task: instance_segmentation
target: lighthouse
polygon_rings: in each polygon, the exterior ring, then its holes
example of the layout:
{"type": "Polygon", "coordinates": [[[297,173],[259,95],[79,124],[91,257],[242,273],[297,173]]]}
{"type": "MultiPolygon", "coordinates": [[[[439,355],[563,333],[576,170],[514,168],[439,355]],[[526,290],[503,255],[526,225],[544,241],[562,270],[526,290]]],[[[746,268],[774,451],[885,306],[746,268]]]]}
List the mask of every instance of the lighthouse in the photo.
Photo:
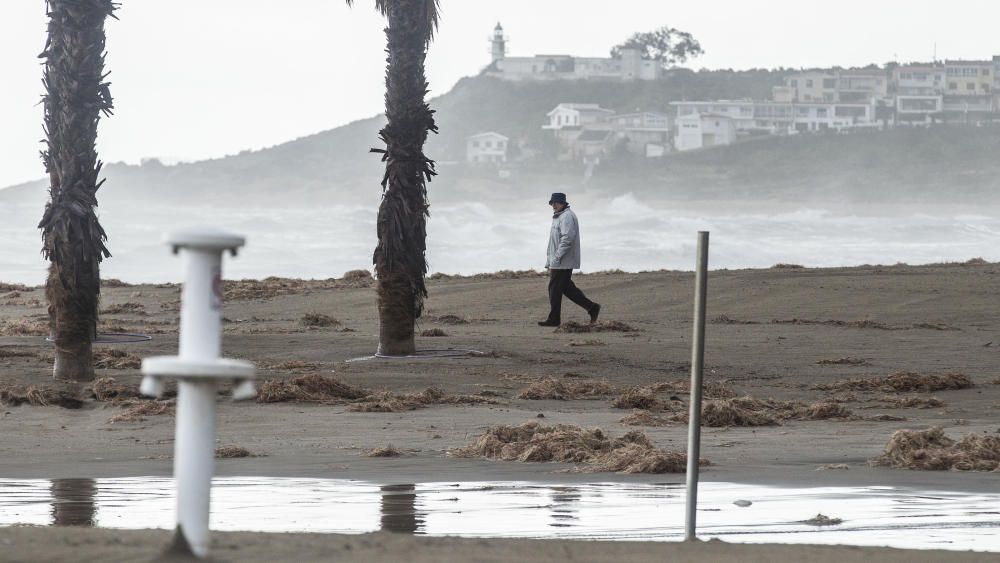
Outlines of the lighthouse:
{"type": "Polygon", "coordinates": [[[490,38],[491,44],[492,61],[494,64],[504,59],[507,51],[507,39],[504,34],[504,31],[501,24],[498,22],[494,30],[493,36],[490,38]]]}

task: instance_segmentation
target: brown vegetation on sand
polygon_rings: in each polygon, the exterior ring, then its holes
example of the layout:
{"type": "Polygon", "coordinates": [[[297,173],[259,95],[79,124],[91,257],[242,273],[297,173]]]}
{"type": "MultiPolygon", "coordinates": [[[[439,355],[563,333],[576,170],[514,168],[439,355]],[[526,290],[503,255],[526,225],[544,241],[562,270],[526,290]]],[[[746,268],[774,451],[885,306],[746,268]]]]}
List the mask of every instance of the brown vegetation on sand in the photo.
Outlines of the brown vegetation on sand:
{"type": "Polygon", "coordinates": [[[175,407],[171,402],[149,401],[143,401],[131,405],[125,410],[119,414],[114,416],[108,420],[108,424],[113,424],[125,422],[141,422],[145,421],[147,416],[174,415],[175,411],[175,407]]]}
{"type": "Polygon", "coordinates": [[[120,384],[112,377],[101,377],[89,384],[85,389],[88,394],[97,401],[106,402],[118,402],[133,399],[139,396],[137,385],[120,384]]]}
{"type": "Polygon", "coordinates": [[[566,322],[556,329],[555,332],[566,333],[582,333],[605,332],[622,332],[631,333],[638,332],[638,329],[620,321],[613,321],[603,321],[591,324],[580,323],[573,321],[566,322]]]}
{"type": "Polygon", "coordinates": [[[256,401],[260,403],[293,402],[318,403],[338,403],[343,401],[360,399],[369,395],[369,391],[351,386],[331,377],[327,377],[316,374],[311,374],[287,380],[273,379],[264,381],[259,387],[256,401]]]}
{"type": "Polygon", "coordinates": [[[26,404],[33,406],[57,406],[69,409],[78,409],[83,406],[83,402],[74,391],[47,386],[43,387],[11,385],[0,385],[0,404],[11,406],[20,406],[26,404]]]}
{"type": "MultiPolygon", "coordinates": [[[[449,451],[449,456],[471,458],[480,457],[508,461],[533,462],[558,462],[584,464],[583,471],[611,471],[623,473],[650,473],[683,472],[686,468],[686,454],[655,448],[641,431],[631,431],[621,438],[611,439],[598,428],[587,430],[576,426],[560,425],[549,427],[542,426],[534,421],[517,426],[500,425],[491,427],[468,446],[449,451]]],[[[701,464],[708,465],[708,460],[701,460],[701,464]]]]}
{"type": "Polygon", "coordinates": [[[28,319],[12,319],[3,322],[0,326],[0,336],[48,336],[50,331],[47,323],[28,319]]]}
{"type": "Polygon", "coordinates": [[[394,445],[390,444],[386,446],[367,450],[362,454],[366,457],[401,457],[401,452],[394,445]]]}
{"type": "Polygon", "coordinates": [[[642,426],[657,427],[668,426],[672,422],[668,418],[657,416],[647,410],[636,409],[630,414],[619,419],[620,423],[627,426],[642,426]]]}
{"type": "Polygon", "coordinates": [[[319,328],[332,327],[341,325],[340,321],[333,317],[325,314],[314,312],[311,312],[304,314],[300,321],[303,326],[310,328],[319,328]]]}
{"type": "Polygon", "coordinates": [[[350,410],[357,412],[399,412],[417,409],[436,404],[496,404],[495,400],[486,397],[474,395],[448,395],[443,390],[433,387],[417,393],[396,394],[386,391],[377,392],[364,397],[350,405],[350,410]]]}
{"type": "Polygon", "coordinates": [[[117,349],[100,349],[93,352],[94,367],[98,369],[139,369],[143,360],[140,356],[117,349]]]}
{"type": "Polygon", "coordinates": [[[230,445],[228,446],[223,446],[215,449],[215,457],[223,459],[257,457],[261,457],[261,454],[256,454],[241,446],[230,445]]]}
{"type": "Polygon", "coordinates": [[[874,465],[923,470],[1000,471],[1000,436],[990,436],[971,433],[958,441],[946,437],[941,427],[934,427],[927,430],[898,430],[893,433],[882,455],[870,461],[874,465]]]}
{"type": "Polygon", "coordinates": [[[898,372],[883,378],[866,378],[842,380],[831,384],[824,384],[813,387],[813,389],[839,391],[854,390],[861,391],[904,392],[930,392],[944,390],[953,390],[970,388],[975,385],[970,378],[962,374],[953,373],[939,374],[920,374],[909,372],[898,372]]]}
{"type": "Polygon", "coordinates": [[[519,393],[517,397],[521,399],[534,400],[560,400],[599,399],[611,394],[615,391],[605,379],[593,380],[589,379],[577,380],[558,379],[551,377],[547,377],[533,383],[519,393]]]}

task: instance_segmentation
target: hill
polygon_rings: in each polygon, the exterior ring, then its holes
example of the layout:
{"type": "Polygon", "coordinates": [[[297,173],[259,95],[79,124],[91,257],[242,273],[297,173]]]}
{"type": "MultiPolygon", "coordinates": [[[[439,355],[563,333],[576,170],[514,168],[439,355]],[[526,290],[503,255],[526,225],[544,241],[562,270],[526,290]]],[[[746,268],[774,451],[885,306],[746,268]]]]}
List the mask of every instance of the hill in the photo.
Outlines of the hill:
{"type": "MultiPolygon", "coordinates": [[[[496,200],[526,195],[556,185],[589,191],[614,193],[630,191],[661,199],[729,199],[926,201],[940,199],[975,202],[998,199],[1000,171],[995,155],[1000,147],[1000,128],[942,127],[856,134],[765,138],[728,147],[670,156],[655,162],[628,158],[602,167],[586,185],[579,166],[553,163],[529,163],[508,182],[499,182],[494,174],[461,165],[467,135],[492,129],[514,138],[540,141],[547,134],[540,129],[547,112],[559,102],[592,102],[619,111],[649,110],[668,111],[671,100],[766,97],[784,75],[784,71],[693,71],[680,69],[660,81],[628,83],[592,81],[509,82],[485,76],[464,78],[449,92],[432,100],[441,133],[430,138],[427,153],[439,161],[441,174],[431,185],[432,198],[440,202],[474,196],[496,200]]],[[[138,166],[111,163],[105,168],[108,181],[100,195],[102,202],[140,202],[175,205],[239,203],[289,207],[377,202],[381,169],[379,158],[367,149],[378,144],[377,132],[385,119],[377,116],[268,148],[206,161],[166,166],[154,161],[138,166]]],[[[22,202],[40,206],[45,199],[43,180],[0,191],[0,202],[22,202]]]]}

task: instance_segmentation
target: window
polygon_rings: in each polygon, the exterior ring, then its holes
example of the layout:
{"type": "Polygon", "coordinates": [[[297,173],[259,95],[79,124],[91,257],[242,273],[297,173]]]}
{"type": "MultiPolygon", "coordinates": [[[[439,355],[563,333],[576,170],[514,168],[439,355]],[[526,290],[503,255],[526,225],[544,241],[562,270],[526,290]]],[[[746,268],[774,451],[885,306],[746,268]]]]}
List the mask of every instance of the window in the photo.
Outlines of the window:
{"type": "Polygon", "coordinates": [[[473,141],[472,143],[472,147],[475,148],[479,148],[479,141],[473,141]]]}
{"type": "Polygon", "coordinates": [[[818,108],[816,113],[818,118],[826,118],[828,112],[826,108],[818,108]]]}
{"type": "Polygon", "coordinates": [[[824,78],[823,81],[823,88],[826,89],[832,89],[836,87],[836,80],[832,78],[824,78]]]}
{"type": "Polygon", "coordinates": [[[958,84],[955,82],[949,82],[948,86],[949,88],[949,90],[957,90],[958,88],[958,84]]]}
{"type": "Polygon", "coordinates": [[[798,110],[798,115],[801,116],[808,116],[810,112],[809,113],[809,108],[805,107],[799,107],[798,110]]]}
{"type": "Polygon", "coordinates": [[[966,86],[967,90],[971,91],[975,91],[976,87],[976,84],[971,82],[969,83],[967,83],[966,86]]]}
{"type": "Polygon", "coordinates": [[[798,80],[794,79],[793,78],[790,82],[790,86],[793,88],[797,88],[798,86],[798,80]]]}
{"type": "Polygon", "coordinates": [[[990,85],[986,84],[984,84],[983,87],[984,92],[989,93],[990,91],[990,85]]]}
{"type": "Polygon", "coordinates": [[[492,148],[493,143],[491,142],[493,141],[486,141],[484,144],[485,148],[492,148]]]}
{"type": "Polygon", "coordinates": [[[812,79],[808,79],[807,81],[806,79],[806,87],[808,88],[812,88],[814,84],[812,79]]]}
{"type": "Polygon", "coordinates": [[[497,148],[501,150],[505,149],[505,142],[502,141],[498,141],[497,146],[497,148]]]}

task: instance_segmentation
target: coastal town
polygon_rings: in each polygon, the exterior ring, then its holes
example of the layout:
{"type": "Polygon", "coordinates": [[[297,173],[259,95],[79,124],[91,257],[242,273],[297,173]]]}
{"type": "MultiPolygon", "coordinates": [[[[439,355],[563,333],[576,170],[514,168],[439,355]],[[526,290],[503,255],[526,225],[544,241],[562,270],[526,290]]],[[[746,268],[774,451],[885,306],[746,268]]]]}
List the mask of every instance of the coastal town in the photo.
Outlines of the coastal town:
{"type": "MultiPolygon", "coordinates": [[[[773,87],[770,99],[681,100],[670,102],[668,107],[644,108],[622,114],[588,100],[565,100],[539,119],[539,127],[554,136],[558,146],[557,160],[597,163],[620,153],[655,159],[670,153],[712,148],[766,137],[816,133],[845,133],[902,126],[931,126],[945,124],[989,125],[1000,121],[1000,54],[980,60],[935,60],[928,62],[902,63],[895,62],[852,69],[837,68],[788,70],[782,84],[773,87]]],[[[499,22],[490,40],[492,61],[483,73],[506,81],[671,81],[672,69],[657,61],[645,59],[639,49],[621,49],[619,57],[598,58],[563,55],[507,56],[508,38],[499,22]]],[[[510,161],[510,147],[521,142],[502,131],[483,131],[467,138],[466,162],[473,164],[501,165],[510,161]]],[[[536,151],[520,150],[518,159],[532,158],[536,151]]]]}

